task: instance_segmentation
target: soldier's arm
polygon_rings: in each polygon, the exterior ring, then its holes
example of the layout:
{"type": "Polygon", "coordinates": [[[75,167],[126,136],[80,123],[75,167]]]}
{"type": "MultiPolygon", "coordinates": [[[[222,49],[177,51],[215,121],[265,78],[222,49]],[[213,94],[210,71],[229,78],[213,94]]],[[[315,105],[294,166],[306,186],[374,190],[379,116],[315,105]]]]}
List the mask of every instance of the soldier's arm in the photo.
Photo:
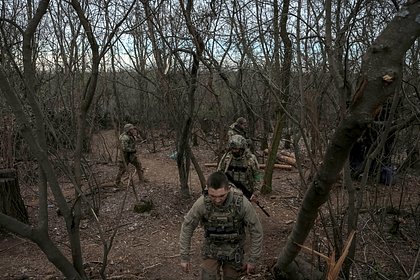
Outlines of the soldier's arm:
{"type": "Polygon", "coordinates": [[[185,215],[183,223],[181,227],[180,238],[179,242],[180,248],[181,261],[189,262],[190,260],[191,241],[194,231],[203,217],[205,210],[204,199],[202,195],[193,205],[189,212],[185,215]]]}
{"type": "Polygon", "coordinates": [[[257,214],[254,208],[248,200],[244,198],[243,203],[244,221],[249,230],[251,243],[250,247],[249,258],[248,263],[255,264],[259,258],[262,250],[263,232],[262,226],[257,214]]]}
{"type": "Polygon", "coordinates": [[[128,147],[128,138],[125,134],[121,135],[119,139],[120,141],[121,150],[124,152],[129,152],[127,151],[128,147]]]}
{"type": "Polygon", "coordinates": [[[217,171],[226,172],[226,161],[227,153],[225,153],[222,157],[218,164],[217,169],[217,171]]]}
{"type": "Polygon", "coordinates": [[[132,152],[136,152],[135,146],[134,142],[133,144],[134,139],[131,139],[128,135],[124,135],[120,137],[121,147],[123,152],[128,152],[128,153],[132,152]]]}
{"type": "Polygon", "coordinates": [[[257,159],[255,155],[254,154],[251,158],[251,162],[250,167],[252,171],[252,174],[254,182],[254,192],[255,190],[258,194],[261,188],[262,178],[261,172],[259,170],[259,164],[257,159]]]}
{"type": "Polygon", "coordinates": [[[236,133],[231,129],[229,129],[227,135],[228,133],[228,138],[230,141],[230,138],[236,133]]]}

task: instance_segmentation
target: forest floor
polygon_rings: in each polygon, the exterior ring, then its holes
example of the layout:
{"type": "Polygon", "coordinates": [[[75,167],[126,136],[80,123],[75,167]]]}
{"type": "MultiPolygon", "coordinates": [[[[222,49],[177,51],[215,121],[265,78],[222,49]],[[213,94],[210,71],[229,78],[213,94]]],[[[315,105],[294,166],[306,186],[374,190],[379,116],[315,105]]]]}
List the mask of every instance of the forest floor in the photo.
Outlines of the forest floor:
{"type": "MultiPolygon", "coordinates": [[[[112,185],[119,166],[114,162],[107,160],[107,151],[115,151],[115,135],[108,130],[94,140],[93,154],[89,159],[90,167],[100,188],[100,204],[99,221],[107,239],[118,229],[108,258],[107,279],[118,279],[183,280],[198,279],[199,272],[201,243],[203,236],[202,228],[197,228],[192,241],[193,270],[187,275],[180,270],[178,238],[183,217],[201,193],[201,186],[193,167],[190,174],[190,199],[181,199],[176,161],[170,157],[174,150],[173,142],[168,139],[160,139],[156,149],[152,152],[152,144],[147,142],[139,145],[138,156],[145,170],[145,176],[150,182],[139,184],[135,175],[134,182],[138,196],[153,201],[153,209],[145,214],[132,211],[137,202],[132,187],[125,190],[117,189],[112,185]]],[[[407,175],[391,187],[379,186],[367,193],[359,221],[358,248],[352,272],[355,279],[405,279],[414,272],[420,271],[419,249],[420,207],[420,176],[407,175]]],[[[264,231],[263,252],[255,274],[241,279],[273,279],[270,270],[293,227],[302,198],[298,170],[286,171],[276,169],[273,176],[273,192],[260,197],[261,203],[270,214],[269,218],[256,206],[264,231]]],[[[33,243],[14,235],[2,233],[0,237],[0,279],[63,279],[62,275],[47,259],[41,250],[33,243]]],[[[305,245],[327,255],[331,255],[334,241],[331,234],[333,224],[342,229],[342,238],[346,239],[345,212],[346,191],[338,185],[333,190],[330,201],[333,216],[328,212],[328,208],[324,206],[305,245]]],[[[91,279],[100,279],[98,271],[102,262],[103,246],[95,220],[90,216],[81,221],[81,238],[86,269],[91,279]]],[[[62,217],[58,215],[52,197],[50,203],[50,235],[66,256],[70,254],[62,217]]],[[[36,187],[21,182],[21,192],[32,223],[36,225],[37,202],[36,187]]],[[[204,145],[192,148],[205,176],[215,171],[215,167],[205,167],[204,163],[216,162],[215,154],[204,145]]],[[[314,255],[302,251],[301,254],[321,269],[325,268],[325,262],[314,255]]],[[[62,179],[62,191],[70,197],[73,193],[72,186],[68,179],[62,179]]]]}

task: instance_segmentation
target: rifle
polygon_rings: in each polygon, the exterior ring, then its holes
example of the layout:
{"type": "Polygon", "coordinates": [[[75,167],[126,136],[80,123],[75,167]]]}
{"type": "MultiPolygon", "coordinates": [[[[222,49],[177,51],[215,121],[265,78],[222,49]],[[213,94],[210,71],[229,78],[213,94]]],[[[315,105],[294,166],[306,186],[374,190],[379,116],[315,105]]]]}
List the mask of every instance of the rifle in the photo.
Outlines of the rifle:
{"type": "MultiPolygon", "coordinates": [[[[229,173],[225,172],[226,175],[229,181],[236,187],[240,189],[245,197],[250,200],[250,197],[251,199],[253,193],[246,188],[241,182],[234,180],[232,176],[229,173]]],[[[259,202],[260,201],[254,201],[257,206],[263,211],[266,216],[270,217],[270,215],[269,214],[259,202]]]]}

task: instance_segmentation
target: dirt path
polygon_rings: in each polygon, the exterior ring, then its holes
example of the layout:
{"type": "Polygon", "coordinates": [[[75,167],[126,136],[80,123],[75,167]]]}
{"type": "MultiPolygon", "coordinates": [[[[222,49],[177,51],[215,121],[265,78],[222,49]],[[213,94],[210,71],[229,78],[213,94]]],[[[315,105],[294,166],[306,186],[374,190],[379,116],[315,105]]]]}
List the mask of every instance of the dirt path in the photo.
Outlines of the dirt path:
{"type": "MultiPolygon", "coordinates": [[[[201,241],[203,233],[201,229],[197,229],[192,242],[194,256],[192,273],[189,275],[182,273],[179,267],[179,253],[178,240],[180,227],[185,214],[202,192],[196,173],[192,169],[190,182],[191,198],[187,200],[180,199],[177,162],[169,157],[173,152],[169,146],[151,154],[145,145],[139,151],[139,156],[145,169],[145,175],[149,181],[140,187],[135,177],[134,181],[140,194],[147,194],[154,204],[154,208],[150,213],[140,214],[133,212],[133,206],[136,202],[132,190],[129,190],[122,217],[117,221],[117,214],[125,195],[125,191],[115,191],[111,184],[117,171],[117,163],[108,163],[97,157],[94,171],[100,184],[109,185],[103,189],[100,217],[101,223],[109,238],[114,228],[119,225],[118,233],[109,256],[108,267],[109,279],[196,279],[199,272],[201,241]]],[[[0,240],[0,279],[61,279],[60,274],[47,260],[41,251],[32,243],[15,236],[8,235],[0,240]]],[[[265,229],[265,248],[259,274],[251,279],[264,279],[263,274],[265,265],[272,257],[268,249],[280,240],[284,240],[293,218],[293,211],[298,208],[279,209],[282,201],[281,197],[275,193],[271,196],[263,199],[262,203],[271,214],[270,219],[257,209],[265,229]]],[[[81,228],[82,244],[87,267],[92,267],[92,278],[99,278],[95,271],[102,260],[102,248],[96,225],[92,219],[82,220],[81,228]]],[[[50,212],[51,222],[54,226],[51,235],[65,252],[69,254],[64,228],[53,204],[51,204],[50,212]]],[[[213,156],[210,151],[194,151],[206,176],[216,169],[204,167],[204,162],[210,162],[213,156]]],[[[31,220],[35,223],[36,219],[34,215],[37,205],[35,200],[36,196],[23,186],[22,192],[28,195],[24,198],[30,205],[31,220]]],[[[64,193],[72,194],[71,184],[63,183],[64,193]]],[[[296,195],[293,190],[289,190],[287,197],[296,195]]],[[[276,178],[284,177],[284,174],[277,173],[276,178]]],[[[286,174],[296,176],[292,171],[286,174]]]]}
{"type": "MultiPolygon", "coordinates": [[[[107,271],[108,279],[190,280],[197,279],[199,271],[201,241],[203,234],[202,229],[197,229],[192,242],[193,254],[193,271],[188,275],[181,272],[179,265],[179,253],[178,240],[180,227],[184,216],[202,191],[196,173],[192,169],[190,182],[191,198],[183,201],[180,196],[176,162],[169,157],[173,152],[169,144],[164,148],[160,148],[156,153],[151,153],[146,145],[139,150],[139,156],[145,169],[145,175],[150,181],[144,185],[139,186],[135,178],[138,192],[147,194],[154,204],[154,208],[150,213],[140,214],[134,212],[133,207],[136,201],[131,189],[129,190],[121,219],[117,215],[125,195],[125,191],[116,191],[110,186],[118,169],[116,163],[107,163],[99,156],[91,161],[94,172],[99,184],[109,185],[103,189],[100,216],[101,225],[109,239],[115,227],[119,229],[109,257],[107,271]]],[[[267,217],[258,208],[257,211],[264,227],[264,247],[257,274],[243,279],[271,279],[268,270],[274,261],[292,228],[301,199],[298,190],[298,175],[296,171],[287,171],[275,170],[273,182],[273,194],[261,197],[261,202],[272,217],[267,217]]],[[[52,266],[41,251],[32,243],[12,235],[2,235],[0,239],[0,279],[62,279],[61,273],[52,266]]],[[[102,259],[102,246],[96,225],[92,219],[82,220],[81,229],[82,245],[87,269],[92,279],[99,279],[97,271],[102,259]]],[[[52,202],[50,212],[52,229],[50,234],[62,250],[69,255],[68,243],[61,219],[52,202]]],[[[33,187],[22,185],[22,192],[30,214],[32,223],[36,223],[35,211],[37,206],[33,187]]],[[[204,163],[213,161],[214,156],[211,151],[194,148],[194,152],[206,176],[216,169],[204,167],[204,163]]],[[[71,184],[63,183],[63,191],[72,193],[71,184]]],[[[319,249],[328,255],[328,249],[320,245],[319,249]]],[[[416,256],[414,251],[405,257],[416,256]]],[[[323,246],[328,246],[322,238],[323,246]]],[[[321,231],[316,230],[316,235],[321,231]]]]}

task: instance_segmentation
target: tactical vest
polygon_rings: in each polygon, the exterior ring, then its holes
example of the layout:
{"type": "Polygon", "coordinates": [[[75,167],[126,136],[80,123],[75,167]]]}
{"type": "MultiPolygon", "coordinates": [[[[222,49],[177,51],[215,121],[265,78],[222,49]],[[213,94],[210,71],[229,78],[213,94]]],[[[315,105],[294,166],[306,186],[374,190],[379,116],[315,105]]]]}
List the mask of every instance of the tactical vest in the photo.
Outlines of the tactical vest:
{"type": "Polygon", "coordinates": [[[254,180],[251,168],[249,168],[249,162],[251,159],[249,155],[245,153],[241,158],[237,159],[232,156],[232,157],[228,163],[227,170],[224,172],[228,172],[231,177],[236,181],[241,182],[252,194],[254,191],[254,180]]]}
{"type": "Polygon", "coordinates": [[[134,137],[127,134],[128,133],[123,133],[119,138],[119,139],[121,143],[122,147],[121,147],[123,152],[134,153],[136,152],[136,146],[135,139],[134,137]]]}
{"type": "Polygon", "coordinates": [[[204,200],[207,214],[204,218],[203,223],[205,235],[205,239],[203,251],[203,256],[216,259],[220,261],[227,261],[238,265],[242,263],[243,255],[243,243],[245,239],[245,234],[244,225],[240,215],[240,210],[242,209],[243,195],[239,193],[232,192],[233,197],[230,203],[224,207],[215,207],[208,196],[204,196],[204,200]]]}

